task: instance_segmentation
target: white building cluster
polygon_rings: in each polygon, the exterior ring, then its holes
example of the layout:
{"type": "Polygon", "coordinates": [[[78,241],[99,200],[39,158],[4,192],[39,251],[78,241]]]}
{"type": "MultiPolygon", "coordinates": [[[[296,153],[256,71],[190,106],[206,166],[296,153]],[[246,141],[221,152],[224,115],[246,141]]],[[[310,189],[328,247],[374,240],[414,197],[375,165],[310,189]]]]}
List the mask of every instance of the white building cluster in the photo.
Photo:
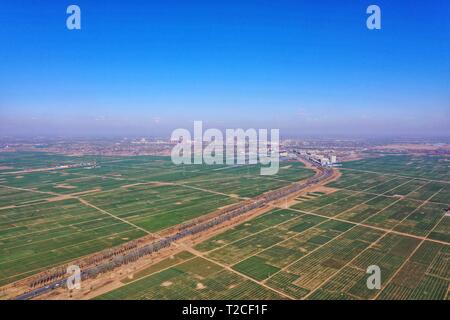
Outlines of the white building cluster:
{"type": "Polygon", "coordinates": [[[338,164],[336,155],[332,154],[328,155],[325,155],[313,152],[308,151],[303,154],[303,155],[311,161],[318,164],[322,166],[337,166],[340,164],[338,164]]]}

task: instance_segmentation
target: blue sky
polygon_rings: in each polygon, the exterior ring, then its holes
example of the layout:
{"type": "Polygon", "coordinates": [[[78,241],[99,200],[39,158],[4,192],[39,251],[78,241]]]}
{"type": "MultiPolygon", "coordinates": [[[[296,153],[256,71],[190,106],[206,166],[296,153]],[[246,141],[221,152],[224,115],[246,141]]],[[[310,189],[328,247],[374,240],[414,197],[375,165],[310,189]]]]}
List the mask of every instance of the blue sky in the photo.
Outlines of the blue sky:
{"type": "Polygon", "coordinates": [[[422,1],[347,0],[333,1],[188,1],[140,1],[90,0],[55,1],[5,0],[0,6],[0,134],[117,135],[164,135],[179,127],[191,128],[193,120],[204,120],[206,126],[224,128],[280,128],[282,135],[324,134],[365,135],[389,134],[396,135],[450,135],[450,4],[444,0],[422,1]],[[66,7],[75,3],[81,7],[82,30],[70,31],[66,28],[66,7]],[[382,14],[382,30],[366,29],[366,7],[371,4],[379,4],[382,14]]]}

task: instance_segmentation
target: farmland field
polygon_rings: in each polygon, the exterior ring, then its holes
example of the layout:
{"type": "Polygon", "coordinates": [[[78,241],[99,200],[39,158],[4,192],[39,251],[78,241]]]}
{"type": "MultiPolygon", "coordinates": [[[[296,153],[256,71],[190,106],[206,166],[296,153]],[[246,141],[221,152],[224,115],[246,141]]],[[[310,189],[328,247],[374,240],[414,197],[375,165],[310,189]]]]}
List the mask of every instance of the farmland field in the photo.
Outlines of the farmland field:
{"type": "Polygon", "coordinates": [[[447,299],[450,281],[450,217],[443,211],[449,204],[449,177],[446,163],[440,158],[395,156],[349,162],[344,165],[341,178],[327,185],[335,190],[329,193],[315,192],[298,197],[296,203],[287,209],[276,209],[230,229],[196,245],[188,261],[195,261],[199,270],[209,269],[217,282],[212,282],[209,275],[200,277],[187,269],[184,262],[172,266],[178,259],[167,259],[162,262],[163,271],[156,267],[121,287],[99,297],[101,299],[132,298],[209,299],[220,298],[225,299],[248,298],[229,289],[238,287],[237,279],[241,279],[241,286],[252,284],[252,290],[258,287],[261,294],[249,297],[259,299],[263,296],[281,299],[447,299]],[[379,266],[381,274],[381,290],[368,289],[366,269],[372,265],[379,266]],[[210,292],[211,286],[220,286],[220,294],[210,292]],[[224,283],[236,283],[226,288],[224,283]]]}
{"type": "Polygon", "coordinates": [[[143,231],[85,205],[74,199],[35,204],[0,210],[0,284],[4,284],[12,281],[43,270],[53,265],[64,262],[116,245],[120,244],[145,235],[143,231]]]}
{"type": "Polygon", "coordinates": [[[98,298],[100,299],[210,299],[280,299],[283,297],[269,289],[263,288],[253,282],[242,277],[202,258],[197,257],[168,269],[166,269],[156,274],[128,284],[119,290],[112,291],[98,298]]]}
{"type": "Polygon", "coordinates": [[[313,175],[313,171],[305,168],[302,163],[282,164],[278,175],[270,177],[259,176],[259,166],[174,166],[168,157],[148,156],[120,157],[72,157],[42,153],[0,153],[0,234],[0,286],[52,267],[147,235],[211,212],[217,209],[260,194],[266,191],[285,186],[313,175]]]}

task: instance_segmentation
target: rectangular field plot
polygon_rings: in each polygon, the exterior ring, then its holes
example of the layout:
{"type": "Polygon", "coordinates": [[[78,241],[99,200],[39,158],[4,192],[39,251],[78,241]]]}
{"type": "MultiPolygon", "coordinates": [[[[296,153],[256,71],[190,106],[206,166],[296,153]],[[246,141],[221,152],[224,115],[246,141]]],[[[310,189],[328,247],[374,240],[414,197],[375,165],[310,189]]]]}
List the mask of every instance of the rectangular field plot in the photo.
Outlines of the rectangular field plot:
{"type": "Polygon", "coordinates": [[[382,282],[386,283],[406,260],[420,242],[419,240],[397,235],[387,234],[371,246],[367,248],[348,265],[342,269],[330,279],[323,284],[310,295],[307,299],[372,299],[380,292],[377,290],[371,290],[367,288],[367,279],[369,275],[365,272],[369,266],[374,265],[379,266],[382,277],[382,282]]]}
{"type": "Polygon", "coordinates": [[[259,175],[260,166],[221,166],[217,168],[211,167],[210,171],[198,176],[183,179],[182,183],[205,189],[233,195],[238,195],[242,197],[253,197],[268,191],[284,187],[296,181],[302,180],[314,175],[313,171],[304,167],[302,163],[297,163],[294,162],[290,163],[282,164],[277,175],[269,176],[271,177],[259,175]]]}
{"type": "Polygon", "coordinates": [[[364,193],[358,193],[340,200],[334,202],[325,206],[312,210],[312,212],[322,215],[331,217],[336,216],[359,205],[377,197],[376,195],[364,193]]]}
{"type": "Polygon", "coordinates": [[[218,208],[234,203],[236,200],[227,196],[209,193],[181,186],[171,185],[136,185],[102,193],[83,196],[88,202],[110,213],[133,223],[149,231],[157,231],[183,222],[200,216],[213,211],[218,208]]]}
{"type": "Polygon", "coordinates": [[[193,186],[207,190],[223,193],[230,195],[237,195],[241,197],[248,197],[246,198],[254,197],[268,191],[284,187],[292,183],[288,181],[282,181],[271,178],[252,176],[216,175],[211,174],[202,176],[195,179],[183,180],[182,184],[193,186]]]}
{"type": "Polygon", "coordinates": [[[358,255],[372,243],[382,236],[382,232],[360,227],[354,227],[331,241],[324,244],[297,261],[289,265],[280,272],[273,275],[266,280],[266,284],[270,286],[286,293],[296,298],[302,298],[312,291],[316,289],[358,255]]]}
{"type": "Polygon", "coordinates": [[[314,175],[314,171],[310,169],[305,168],[304,164],[300,162],[287,162],[285,163],[281,162],[279,170],[277,174],[272,176],[273,178],[278,179],[285,180],[293,182],[299,181],[310,177],[314,175]]]}
{"type": "Polygon", "coordinates": [[[98,166],[89,170],[81,168],[70,169],[66,170],[68,173],[83,174],[89,173],[93,175],[117,178],[124,178],[139,182],[164,181],[164,182],[181,180],[200,175],[205,172],[211,171],[211,166],[202,165],[188,166],[175,166],[171,161],[170,157],[148,156],[131,156],[129,157],[123,157],[114,160],[103,162],[98,166]]]}
{"type": "MultiPolygon", "coordinates": [[[[297,235],[300,231],[293,231],[296,229],[292,229],[287,225],[283,224],[267,229],[240,239],[227,245],[210,252],[206,256],[220,262],[230,265],[234,264],[269,247],[273,246],[281,242],[297,235]]],[[[303,229],[311,228],[320,221],[314,217],[308,217],[295,215],[291,220],[287,220],[287,222],[298,222],[299,224],[304,223],[303,229]]]]}
{"type": "Polygon", "coordinates": [[[369,218],[365,223],[378,227],[383,228],[389,229],[393,227],[399,223],[419,207],[423,203],[415,200],[404,199],[406,200],[401,200],[386,208],[374,215],[369,218]]]}
{"type": "Polygon", "coordinates": [[[432,231],[429,236],[429,238],[450,243],[450,216],[447,214],[438,224],[432,231]]]}
{"type": "Polygon", "coordinates": [[[394,178],[367,189],[364,191],[377,194],[383,194],[392,190],[408,184],[411,180],[412,179],[404,178],[394,178]]]}
{"type": "Polygon", "coordinates": [[[382,287],[382,291],[377,299],[392,299],[401,300],[399,299],[427,300],[431,299],[442,300],[446,298],[450,279],[449,266],[450,253],[449,246],[431,242],[425,241],[386,286],[382,287]]]}
{"type": "Polygon", "coordinates": [[[122,283],[128,283],[147,276],[169,268],[176,265],[196,257],[194,255],[186,251],[183,251],[161,261],[135,273],[130,277],[121,280],[122,283]]]}
{"type": "Polygon", "coordinates": [[[448,168],[448,158],[437,156],[425,156],[398,155],[394,156],[386,156],[348,162],[344,163],[342,167],[366,171],[370,171],[391,174],[396,174],[404,176],[409,176],[415,178],[423,178],[437,180],[450,181],[450,174],[448,168]]]}
{"type": "Polygon", "coordinates": [[[290,210],[275,209],[242,224],[236,226],[195,246],[195,249],[203,252],[210,251],[237,241],[261,231],[286,222],[302,215],[303,214],[290,210]]]}
{"type": "MultiPolygon", "coordinates": [[[[258,280],[263,280],[269,278],[273,273],[277,273],[279,270],[296,261],[310,252],[341,234],[353,226],[352,225],[340,222],[323,220],[316,220],[317,225],[306,228],[306,224],[304,222],[299,234],[289,238],[265,249],[250,257],[234,265],[233,268],[249,276],[258,280]],[[261,267],[256,267],[256,265],[261,265],[261,267]]],[[[311,220],[318,217],[310,216],[311,220]]],[[[294,229],[298,226],[294,224],[294,229]]]]}
{"type": "MultiPolygon", "coordinates": [[[[408,194],[407,197],[412,199],[421,200],[423,201],[426,200],[434,198],[442,191],[446,192],[445,191],[447,187],[447,183],[441,183],[431,182],[414,191],[408,194]]],[[[446,196],[442,197],[442,195],[435,199],[443,198],[439,200],[445,200],[446,196]]]]}
{"type": "Polygon", "coordinates": [[[23,204],[27,204],[35,202],[43,201],[47,198],[53,197],[49,195],[38,193],[21,190],[13,189],[0,186],[0,209],[4,207],[13,206],[17,206],[23,204]]]}
{"type": "Polygon", "coordinates": [[[84,169],[84,175],[68,173],[62,170],[45,172],[26,173],[19,175],[8,175],[3,183],[8,186],[19,188],[23,188],[56,194],[62,194],[77,193],[95,190],[99,191],[106,190],[110,190],[125,185],[134,183],[124,178],[116,177],[99,177],[91,174],[90,170],[84,169]]]}
{"type": "Polygon", "coordinates": [[[234,269],[240,272],[258,280],[262,280],[266,278],[280,270],[280,269],[269,264],[265,262],[265,260],[257,256],[253,256],[233,266],[233,270],[234,269]]]}
{"type": "Polygon", "coordinates": [[[111,247],[145,235],[145,233],[127,224],[82,204],[77,200],[64,200],[9,209],[0,210],[0,284],[5,284],[45,269],[51,266],[111,247]]]}
{"type": "MultiPolygon", "coordinates": [[[[391,193],[393,189],[397,189],[403,192],[408,189],[408,186],[403,189],[399,189],[404,185],[408,185],[412,180],[408,178],[398,177],[383,174],[371,173],[347,170],[343,169],[341,178],[327,185],[330,187],[341,188],[349,189],[347,190],[362,191],[378,194],[391,193]]],[[[414,188],[411,191],[420,186],[416,181],[417,187],[409,186],[409,188],[414,188]]],[[[427,182],[423,182],[424,185],[427,182]]]]}
{"type": "MultiPolygon", "coordinates": [[[[343,190],[341,190],[328,194],[315,197],[310,200],[306,199],[292,206],[292,208],[308,212],[313,212],[317,209],[346,198],[356,194],[355,192],[343,190]]],[[[299,200],[301,199],[296,199],[299,200]]]]}
{"type": "Polygon", "coordinates": [[[430,199],[430,201],[435,202],[441,203],[443,204],[450,205],[450,183],[446,184],[445,184],[441,190],[430,199]]]}
{"type": "Polygon", "coordinates": [[[176,300],[215,299],[283,299],[283,296],[237,274],[224,269],[221,267],[202,258],[195,258],[184,263],[140,279],[103,295],[96,299],[172,299],[176,300]]]}
{"type": "Polygon", "coordinates": [[[383,209],[394,203],[400,199],[394,197],[378,196],[362,204],[356,206],[344,212],[337,215],[337,218],[346,220],[354,222],[361,222],[365,220],[374,215],[383,209]]]}
{"type": "Polygon", "coordinates": [[[442,205],[430,202],[423,205],[409,216],[402,222],[393,229],[401,232],[422,236],[426,236],[436,225],[443,217],[445,213],[442,205]]]}
{"type": "Polygon", "coordinates": [[[302,242],[306,242],[301,235],[316,226],[321,229],[315,230],[308,240],[316,242],[338,232],[336,229],[336,224],[320,224],[326,220],[319,217],[308,215],[303,215],[299,216],[297,214],[285,222],[273,227],[255,233],[208,252],[207,256],[215,260],[228,265],[232,265],[244,260],[253,255],[260,254],[259,256],[273,265],[278,265],[281,263],[288,263],[290,259],[303,255],[310,246],[306,245],[302,246],[302,242]],[[278,262],[273,261],[280,252],[289,253],[289,257],[285,256],[283,260],[278,262]],[[298,245],[298,248],[291,248],[284,244],[293,243],[298,245]]]}
{"type": "Polygon", "coordinates": [[[387,175],[376,174],[372,174],[371,178],[365,179],[358,183],[347,187],[347,189],[357,191],[362,191],[380,194],[385,192],[409,180],[406,179],[397,178],[387,175]]]}
{"type": "MultiPolygon", "coordinates": [[[[305,168],[303,164],[298,162],[281,163],[279,173],[268,178],[260,175],[260,165],[174,165],[169,157],[147,156],[140,156],[138,157],[125,157],[121,159],[104,163],[100,166],[89,170],[89,174],[120,178],[124,178],[141,182],[149,182],[153,181],[166,182],[179,182],[193,184],[202,188],[213,188],[212,190],[223,192],[228,192],[246,197],[252,196],[266,191],[274,187],[280,187],[288,184],[291,182],[298,181],[314,175],[313,170],[305,168]],[[260,188],[259,193],[255,191],[258,187],[260,188]],[[223,183],[224,189],[219,188],[223,183]]],[[[66,171],[72,173],[85,174],[87,170],[79,169],[71,169],[66,171]]]]}
{"type": "Polygon", "coordinates": [[[423,180],[413,179],[404,184],[401,185],[385,193],[385,195],[389,195],[393,196],[398,195],[403,196],[408,194],[420,188],[429,182],[423,180]]]}
{"type": "Polygon", "coordinates": [[[54,185],[61,184],[67,179],[73,177],[77,177],[60,170],[57,171],[37,172],[26,173],[11,175],[5,175],[2,183],[8,186],[19,188],[32,189],[43,191],[49,191],[47,190],[42,190],[39,188],[45,187],[50,188],[54,185]]]}
{"type": "Polygon", "coordinates": [[[50,185],[39,186],[38,189],[42,191],[52,192],[62,194],[79,193],[89,191],[104,191],[118,188],[125,185],[132,184],[134,182],[125,179],[117,178],[100,177],[92,176],[80,176],[70,175],[63,180],[58,183],[54,183],[50,185]]]}
{"type": "Polygon", "coordinates": [[[339,179],[327,184],[328,187],[337,188],[343,188],[343,189],[347,188],[351,189],[354,187],[358,190],[363,190],[370,187],[374,186],[380,183],[388,180],[393,178],[379,174],[369,172],[365,172],[346,170],[341,170],[341,176],[339,179]],[[363,186],[367,186],[364,188],[363,186]]]}

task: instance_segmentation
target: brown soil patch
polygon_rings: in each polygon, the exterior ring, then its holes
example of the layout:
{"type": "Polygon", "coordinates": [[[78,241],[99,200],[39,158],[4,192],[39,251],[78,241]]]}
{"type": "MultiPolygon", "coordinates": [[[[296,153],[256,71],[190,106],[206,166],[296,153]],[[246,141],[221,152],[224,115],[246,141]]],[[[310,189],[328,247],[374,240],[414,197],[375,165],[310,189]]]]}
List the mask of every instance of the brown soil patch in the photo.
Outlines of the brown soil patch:
{"type": "Polygon", "coordinates": [[[206,289],[206,286],[199,282],[198,284],[197,282],[196,289],[201,290],[202,289],[206,289]]]}
{"type": "Polygon", "coordinates": [[[77,187],[65,184],[59,184],[55,186],[55,188],[66,189],[74,189],[77,187]]]}
{"type": "Polygon", "coordinates": [[[69,194],[72,196],[76,196],[88,194],[89,193],[100,192],[103,190],[100,188],[97,188],[93,189],[79,192],[71,193],[69,194]]]}
{"type": "Polygon", "coordinates": [[[126,189],[135,186],[145,185],[154,186],[159,186],[172,185],[172,183],[166,182],[141,182],[137,183],[129,184],[121,186],[121,188],[125,188],[126,189]]]}
{"type": "Polygon", "coordinates": [[[318,187],[311,189],[310,193],[311,192],[322,192],[326,194],[329,194],[337,191],[339,189],[323,186],[318,186],[318,187]]]}
{"type": "Polygon", "coordinates": [[[162,283],[161,286],[164,287],[168,287],[172,285],[173,283],[169,281],[166,281],[162,283]]]}
{"type": "Polygon", "coordinates": [[[51,198],[47,199],[47,202],[53,202],[60,201],[68,199],[71,199],[71,196],[69,195],[60,195],[62,196],[58,196],[51,198]]]}

